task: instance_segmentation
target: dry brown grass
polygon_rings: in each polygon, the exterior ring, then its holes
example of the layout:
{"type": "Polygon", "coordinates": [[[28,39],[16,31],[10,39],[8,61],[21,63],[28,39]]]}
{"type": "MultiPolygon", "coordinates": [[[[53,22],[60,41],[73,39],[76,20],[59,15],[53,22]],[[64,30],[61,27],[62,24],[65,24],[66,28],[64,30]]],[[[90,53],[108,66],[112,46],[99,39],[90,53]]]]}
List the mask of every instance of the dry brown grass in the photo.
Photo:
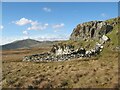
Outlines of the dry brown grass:
{"type": "Polygon", "coordinates": [[[3,84],[3,88],[17,88],[15,87],[27,88],[71,88],[112,88],[116,86],[118,82],[118,54],[116,53],[110,52],[105,55],[100,57],[101,58],[83,59],[79,59],[68,61],[56,62],[42,63],[26,62],[22,62],[21,59],[24,55],[28,55],[43,52],[49,50],[48,48],[46,49],[39,49],[27,50],[7,51],[3,51],[3,75],[2,80],[3,84]]]}
{"type": "Polygon", "coordinates": [[[36,48],[28,49],[24,49],[10,50],[6,50],[0,53],[1,55],[2,53],[2,57],[3,61],[21,61],[24,56],[28,55],[32,55],[33,54],[46,52],[50,50],[49,46],[48,48],[36,48]]]}

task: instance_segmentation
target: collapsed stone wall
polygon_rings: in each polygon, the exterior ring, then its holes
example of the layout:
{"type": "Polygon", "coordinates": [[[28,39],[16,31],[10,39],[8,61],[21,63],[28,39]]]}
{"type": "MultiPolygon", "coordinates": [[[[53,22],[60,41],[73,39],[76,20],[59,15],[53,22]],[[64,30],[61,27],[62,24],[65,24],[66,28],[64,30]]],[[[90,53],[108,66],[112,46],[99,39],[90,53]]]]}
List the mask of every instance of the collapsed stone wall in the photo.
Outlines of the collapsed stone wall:
{"type": "Polygon", "coordinates": [[[74,51],[74,46],[70,45],[63,44],[59,43],[60,44],[54,45],[53,46],[51,50],[51,53],[57,55],[69,54],[73,53],[71,52],[74,51]]]}
{"type": "Polygon", "coordinates": [[[98,51],[93,51],[95,52],[90,51],[90,53],[86,53],[85,49],[82,48],[78,50],[71,51],[71,53],[65,54],[60,53],[62,54],[53,54],[50,52],[41,54],[37,54],[29,56],[25,56],[23,59],[23,61],[27,61],[42,62],[46,62],[57,61],[61,61],[70,60],[76,58],[81,58],[95,56],[100,52],[100,47],[98,51]]]}
{"type": "MultiPolygon", "coordinates": [[[[101,44],[97,42],[96,43],[96,44],[94,48],[89,50],[87,50],[84,48],[79,48],[75,50],[74,47],[75,46],[63,44],[53,45],[53,46],[50,52],[39,54],[32,55],[28,56],[25,56],[23,59],[23,61],[27,61],[42,62],[46,62],[57,61],[61,61],[70,60],[76,58],[82,58],[89,57],[99,55],[103,48],[103,44],[105,43],[102,43],[101,44]]],[[[102,42],[104,41],[105,42],[109,39],[107,36],[103,36],[105,37],[101,38],[102,42]]]]}
{"type": "Polygon", "coordinates": [[[57,45],[53,45],[53,47],[52,47],[50,52],[39,54],[37,54],[29,56],[25,56],[23,59],[23,61],[33,61],[37,62],[46,61],[44,62],[53,61],[59,61],[68,60],[73,58],[77,56],[75,55],[74,54],[75,50],[74,52],[74,47],[71,45],[70,45],[62,44],[64,45],[60,44],[55,44],[57,45]]]}

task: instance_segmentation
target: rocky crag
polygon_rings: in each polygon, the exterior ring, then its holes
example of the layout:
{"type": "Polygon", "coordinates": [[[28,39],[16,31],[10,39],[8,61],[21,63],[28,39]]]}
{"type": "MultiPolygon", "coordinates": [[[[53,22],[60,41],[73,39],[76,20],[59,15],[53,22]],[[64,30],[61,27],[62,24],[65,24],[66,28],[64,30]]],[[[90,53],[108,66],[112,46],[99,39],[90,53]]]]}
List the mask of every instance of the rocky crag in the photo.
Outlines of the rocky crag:
{"type": "Polygon", "coordinates": [[[79,24],[74,28],[72,33],[70,37],[70,40],[88,40],[95,39],[99,39],[104,35],[105,35],[110,32],[111,32],[113,28],[118,22],[117,21],[117,17],[116,19],[115,17],[114,22],[110,23],[112,22],[106,21],[93,21],[87,22],[80,24],[79,24]]]}

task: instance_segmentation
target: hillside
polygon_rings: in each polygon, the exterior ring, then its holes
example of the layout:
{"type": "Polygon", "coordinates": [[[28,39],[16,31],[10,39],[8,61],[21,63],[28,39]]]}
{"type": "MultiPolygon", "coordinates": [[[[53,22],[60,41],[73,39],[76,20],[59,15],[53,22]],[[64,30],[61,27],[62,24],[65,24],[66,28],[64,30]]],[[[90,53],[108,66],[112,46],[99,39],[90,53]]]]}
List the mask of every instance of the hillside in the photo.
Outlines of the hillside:
{"type": "MultiPolygon", "coordinates": [[[[110,19],[103,22],[105,22],[112,26],[112,29],[108,32],[106,33],[102,32],[101,34],[103,33],[110,38],[110,41],[106,42],[104,46],[103,50],[98,56],[89,58],[82,58],[71,59],[70,61],[50,62],[26,62],[22,62],[23,57],[27,55],[32,55],[37,53],[41,53],[45,52],[50,51],[51,47],[47,48],[37,48],[29,50],[25,49],[26,50],[18,50],[14,49],[13,51],[11,50],[7,50],[2,52],[3,66],[3,71],[2,84],[3,88],[26,88],[30,89],[37,88],[91,88],[89,89],[96,88],[101,88],[99,89],[108,88],[119,88],[118,83],[118,76],[119,78],[118,72],[119,74],[118,67],[119,69],[118,62],[118,52],[120,51],[120,47],[118,44],[118,36],[119,34],[118,29],[119,23],[116,23],[117,22],[117,18],[113,18],[115,19],[110,19]],[[115,23],[115,24],[112,25],[112,23],[115,23]]],[[[95,43],[100,39],[96,37],[101,35],[98,34],[98,36],[95,33],[105,30],[106,31],[105,29],[97,30],[99,31],[95,32],[93,36],[94,37],[85,36],[85,38],[83,38],[81,37],[81,33],[76,33],[77,29],[74,29],[72,34],[70,40],[64,41],[59,41],[59,43],[75,45],[75,48],[82,47],[84,47],[88,49],[93,47],[95,43]],[[84,39],[88,37],[88,41],[84,39]],[[77,34],[77,37],[73,35],[77,34]]]]}
{"type": "MultiPolygon", "coordinates": [[[[118,37],[119,33],[118,31],[118,27],[120,24],[119,22],[118,24],[118,18],[114,18],[104,21],[93,21],[87,22],[80,24],[77,25],[73,30],[73,31],[70,36],[70,40],[62,42],[60,43],[71,44],[75,46],[75,48],[82,47],[89,49],[94,47],[95,43],[98,42],[100,41],[98,40],[102,37],[101,36],[105,34],[106,36],[110,38],[110,41],[106,43],[110,46],[111,50],[112,49],[116,47],[118,47],[118,39],[119,41],[118,37]],[[92,29],[95,32],[93,33],[92,34],[92,29]],[[100,26],[100,22],[101,24],[101,29],[100,26]],[[106,22],[106,25],[104,25],[105,24],[106,22]],[[83,28],[84,26],[84,30],[83,28]],[[89,26],[89,30],[88,28],[89,26]],[[102,25],[103,23],[103,26],[102,25]]],[[[108,48],[107,46],[106,48],[108,48]]]]}
{"type": "Polygon", "coordinates": [[[2,50],[6,50],[19,49],[27,49],[36,47],[40,48],[38,47],[43,47],[52,45],[54,45],[52,44],[56,42],[46,41],[39,41],[31,39],[26,39],[24,40],[20,40],[12,42],[13,43],[6,44],[2,46],[2,50]]]}
{"type": "MultiPolygon", "coordinates": [[[[79,59],[74,60],[70,61],[54,62],[43,63],[25,62],[20,61],[20,59],[12,60],[11,63],[9,59],[6,61],[4,58],[3,67],[3,75],[2,79],[3,83],[3,88],[27,88],[31,89],[36,88],[116,88],[118,84],[118,62],[117,53],[113,52],[110,52],[105,54],[105,56],[98,59],[90,59],[82,61],[79,59]]],[[[20,55],[19,53],[18,55],[20,55]]]]}
{"type": "Polygon", "coordinates": [[[40,44],[41,42],[35,40],[29,39],[25,39],[27,40],[23,40],[15,41],[13,42],[2,46],[2,50],[7,50],[14,49],[25,48],[29,48],[33,46],[34,45],[40,44]]]}

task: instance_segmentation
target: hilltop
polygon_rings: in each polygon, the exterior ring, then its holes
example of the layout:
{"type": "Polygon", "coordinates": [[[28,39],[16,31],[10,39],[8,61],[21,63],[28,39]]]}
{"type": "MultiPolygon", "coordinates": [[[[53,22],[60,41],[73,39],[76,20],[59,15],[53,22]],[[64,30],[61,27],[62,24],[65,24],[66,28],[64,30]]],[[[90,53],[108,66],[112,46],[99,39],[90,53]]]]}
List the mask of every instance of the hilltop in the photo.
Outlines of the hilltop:
{"type": "Polygon", "coordinates": [[[42,47],[51,46],[58,41],[51,42],[53,41],[39,41],[32,39],[23,39],[25,40],[20,40],[12,42],[13,43],[6,44],[1,46],[2,48],[2,50],[6,50],[19,49],[28,49],[36,47],[37,48],[42,47]]]}
{"type": "Polygon", "coordinates": [[[103,34],[104,35],[105,35],[110,38],[110,41],[106,43],[105,47],[107,45],[109,45],[109,47],[106,47],[112,49],[117,47],[119,46],[118,43],[118,39],[119,41],[118,37],[119,33],[118,30],[118,26],[120,26],[120,23],[118,23],[118,18],[111,18],[113,19],[109,19],[104,21],[92,21],[79,24],[74,28],[72,34],[71,32],[70,39],[67,41],[61,42],[61,43],[74,45],[76,47],[74,48],[83,47],[89,49],[94,47],[95,43],[98,42],[99,42],[99,41],[103,34]]]}
{"type": "Polygon", "coordinates": [[[84,40],[97,39],[99,39],[102,35],[106,34],[105,35],[111,32],[113,29],[118,23],[117,18],[114,18],[109,20],[103,21],[92,21],[79,24],[74,28],[72,34],[70,36],[70,40],[82,40],[80,41],[84,40]]]}

